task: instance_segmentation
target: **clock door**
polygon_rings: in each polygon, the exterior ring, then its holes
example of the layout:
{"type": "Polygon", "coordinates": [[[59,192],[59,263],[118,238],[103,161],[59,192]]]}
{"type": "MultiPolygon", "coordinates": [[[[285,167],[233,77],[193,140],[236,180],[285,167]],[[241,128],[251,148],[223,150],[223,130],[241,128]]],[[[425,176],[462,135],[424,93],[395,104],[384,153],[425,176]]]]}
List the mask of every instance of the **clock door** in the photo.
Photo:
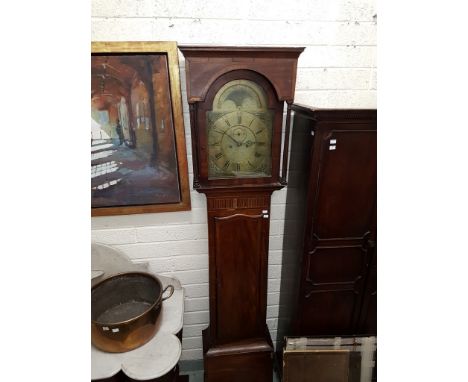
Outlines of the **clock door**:
{"type": "Polygon", "coordinates": [[[267,98],[265,92],[257,83],[247,80],[234,80],[227,83],[217,92],[213,102],[213,110],[207,112],[208,162],[208,178],[251,177],[271,177],[271,147],[273,127],[272,113],[267,109],[267,98]]]}
{"type": "Polygon", "coordinates": [[[210,271],[213,277],[210,287],[210,299],[216,299],[216,306],[211,311],[210,319],[213,339],[219,344],[248,338],[261,337],[265,332],[266,309],[266,286],[269,220],[268,215],[263,213],[262,209],[243,209],[235,212],[215,212],[209,215],[209,225],[214,234],[210,238],[210,271]]]}
{"type": "Polygon", "coordinates": [[[200,183],[205,186],[226,186],[252,184],[257,185],[265,185],[269,184],[278,185],[279,181],[279,160],[281,152],[281,135],[283,116],[283,103],[279,101],[271,84],[268,80],[253,71],[243,70],[230,72],[218,78],[212,85],[208,91],[204,101],[197,105],[196,117],[199,128],[196,132],[200,153],[199,159],[200,169],[200,183]]]}

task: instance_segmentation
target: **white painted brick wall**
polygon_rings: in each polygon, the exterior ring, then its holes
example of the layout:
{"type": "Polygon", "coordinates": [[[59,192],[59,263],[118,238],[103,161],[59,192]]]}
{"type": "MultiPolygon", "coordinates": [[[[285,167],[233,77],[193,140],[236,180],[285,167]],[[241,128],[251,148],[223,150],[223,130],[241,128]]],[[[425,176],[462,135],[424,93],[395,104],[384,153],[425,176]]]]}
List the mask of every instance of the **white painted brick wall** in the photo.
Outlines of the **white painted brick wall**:
{"type": "MultiPolygon", "coordinates": [[[[166,0],[92,0],[92,40],[99,41],[175,40],[180,44],[262,45],[306,46],[305,50],[299,58],[295,101],[319,107],[350,108],[375,108],[377,83],[376,60],[376,12],[374,0],[293,0],[286,2],[279,0],[239,0],[235,2],[166,0]]],[[[205,196],[191,190],[192,211],[182,212],[92,218],[92,239],[117,246],[137,262],[148,261],[163,274],[177,276],[186,289],[184,325],[183,359],[202,359],[201,330],[207,326],[209,318],[208,285],[208,252],[205,196]]],[[[278,323],[279,297],[286,195],[286,189],[272,195],[267,306],[267,322],[274,340],[278,323]]],[[[183,56],[179,54],[190,182],[193,178],[190,140],[191,142],[183,56]]]]}

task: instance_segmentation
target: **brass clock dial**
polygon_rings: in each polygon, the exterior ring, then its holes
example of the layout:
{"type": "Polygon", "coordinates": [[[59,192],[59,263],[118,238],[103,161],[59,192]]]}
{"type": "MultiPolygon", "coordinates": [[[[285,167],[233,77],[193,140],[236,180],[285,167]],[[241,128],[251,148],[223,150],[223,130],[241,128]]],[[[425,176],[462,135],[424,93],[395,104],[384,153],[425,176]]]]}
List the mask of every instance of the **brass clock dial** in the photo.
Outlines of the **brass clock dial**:
{"type": "Polygon", "coordinates": [[[251,81],[237,80],[228,83],[220,89],[215,98],[213,111],[207,112],[208,126],[208,135],[209,178],[221,177],[263,177],[271,175],[271,154],[272,120],[270,112],[266,109],[266,98],[260,86],[251,81]]]}

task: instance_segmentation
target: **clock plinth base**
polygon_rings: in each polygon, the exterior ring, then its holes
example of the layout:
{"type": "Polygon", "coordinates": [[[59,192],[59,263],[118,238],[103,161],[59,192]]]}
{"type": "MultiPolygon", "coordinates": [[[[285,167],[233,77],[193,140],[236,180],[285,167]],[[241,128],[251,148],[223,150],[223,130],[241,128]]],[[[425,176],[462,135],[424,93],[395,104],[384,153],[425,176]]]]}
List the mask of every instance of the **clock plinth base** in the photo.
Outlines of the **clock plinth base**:
{"type": "Polygon", "coordinates": [[[220,345],[211,345],[209,337],[209,329],[204,329],[203,334],[204,368],[205,371],[204,382],[271,382],[273,377],[273,354],[274,350],[268,329],[266,327],[265,338],[255,338],[238,341],[220,345]]]}

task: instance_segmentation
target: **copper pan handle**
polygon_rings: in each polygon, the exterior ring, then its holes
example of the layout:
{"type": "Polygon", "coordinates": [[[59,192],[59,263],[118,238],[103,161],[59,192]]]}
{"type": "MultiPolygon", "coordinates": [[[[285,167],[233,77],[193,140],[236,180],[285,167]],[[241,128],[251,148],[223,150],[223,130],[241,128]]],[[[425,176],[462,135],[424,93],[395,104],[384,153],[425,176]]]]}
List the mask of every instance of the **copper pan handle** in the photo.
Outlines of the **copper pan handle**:
{"type": "Polygon", "coordinates": [[[163,297],[162,300],[163,301],[167,300],[169,298],[173,295],[175,289],[173,285],[167,285],[165,289],[163,290],[162,294],[164,294],[170,287],[170,293],[167,297],[163,297]]]}

